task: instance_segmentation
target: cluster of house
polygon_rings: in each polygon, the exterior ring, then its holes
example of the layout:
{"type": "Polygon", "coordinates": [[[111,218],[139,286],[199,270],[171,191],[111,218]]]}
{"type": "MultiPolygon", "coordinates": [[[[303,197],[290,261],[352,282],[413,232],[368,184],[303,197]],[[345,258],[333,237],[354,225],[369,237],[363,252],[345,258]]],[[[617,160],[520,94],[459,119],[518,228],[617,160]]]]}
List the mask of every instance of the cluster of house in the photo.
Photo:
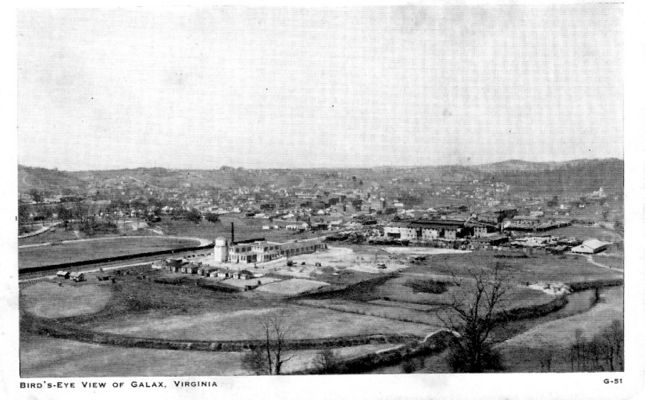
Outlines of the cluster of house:
{"type": "Polygon", "coordinates": [[[590,239],[583,241],[573,238],[562,238],[555,236],[531,236],[516,239],[510,242],[510,245],[514,247],[537,248],[544,249],[556,253],[561,253],[565,251],[569,251],[580,254],[595,254],[607,249],[611,243],[601,241],[597,239],[590,239]]]}
{"type": "MultiPolygon", "coordinates": [[[[509,236],[504,235],[499,232],[499,225],[492,223],[499,217],[504,215],[499,215],[486,222],[473,219],[460,220],[454,219],[420,219],[408,221],[394,221],[383,228],[383,238],[387,240],[406,242],[461,241],[468,240],[472,243],[479,242],[491,245],[497,245],[505,243],[510,240],[509,236]]],[[[587,240],[583,242],[574,238],[563,238],[551,236],[528,236],[514,239],[510,242],[511,246],[518,247],[541,248],[560,253],[566,251],[584,254],[593,254],[604,250],[611,244],[595,239],[587,240]]],[[[541,231],[544,225],[533,225],[533,229],[528,222],[526,228],[520,230],[541,231]]],[[[557,227],[570,223],[555,221],[553,227],[557,227]]],[[[526,219],[513,217],[512,221],[526,221],[526,219]]],[[[539,221],[536,217],[530,221],[539,221]]]]}
{"type": "Polygon", "coordinates": [[[383,233],[386,238],[392,239],[412,241],[430,241],[439,239],[450,240],[456,240],[461,238],[470,237],[481,238],[489,236],[496,231],[496,226],[491,224],[472,220],[431,219],[429,220],[420,219],[418,220],[393,222],[384,227],[383,233]]]}
{"type": "Polygon", "coordinates": [[[255,276],[251,271],[245,270],[232,270],[225,268],[213,267],[213,266],[200,263],[194,263],[182,258],[170,259],[157,261],[152,264],[152,269],[162,269],[170,272],[177,273],[192,274],[210,278],[231,279],[239,279],[246,280],[254,278],[255,276]]]}
{"type": "Polygon", "coordinates": [[[65,271],[61,270],[62,271],[58,271],[56,275],[58,278],[67,279],[71,280],[75,282],[81,282],[86,280],[83,272],[74,271],[76,272],[65,271]]]}

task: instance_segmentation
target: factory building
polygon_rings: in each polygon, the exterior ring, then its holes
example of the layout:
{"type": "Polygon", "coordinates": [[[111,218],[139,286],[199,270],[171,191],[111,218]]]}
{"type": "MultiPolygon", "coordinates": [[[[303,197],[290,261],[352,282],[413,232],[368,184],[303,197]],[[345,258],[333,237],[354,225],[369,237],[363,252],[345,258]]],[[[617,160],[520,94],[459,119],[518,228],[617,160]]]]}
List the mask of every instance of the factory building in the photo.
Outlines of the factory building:
{"type": "Polygon", "coordinates": [[[328,248],[322,240],[317,238],[285,242],[285,243],[272,242],[261,239],[234,243],[234,244],[229,243],[224,237],[216,238],[214,251],[215,263],[221,263],[225,262],[232,263],[245,263],[266,262],[280,258],[316,252],[316,251],[328,248]]]}

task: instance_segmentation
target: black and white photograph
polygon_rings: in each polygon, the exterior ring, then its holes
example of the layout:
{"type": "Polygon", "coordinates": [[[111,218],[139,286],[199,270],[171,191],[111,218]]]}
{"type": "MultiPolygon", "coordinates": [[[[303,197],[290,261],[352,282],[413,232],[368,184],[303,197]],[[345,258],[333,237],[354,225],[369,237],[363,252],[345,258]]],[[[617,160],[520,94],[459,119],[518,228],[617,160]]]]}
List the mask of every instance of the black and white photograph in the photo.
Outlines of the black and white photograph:
{"type": "MultiPolygon", "coordinates": [[[[627,369],[626,326],[643,316],[626,312],[625,282],[644,260],[625,255],[644,238],[626,235],[626,225],[644,223],[627,217],[626,203],[644,204],[642,198],[629,198],[625,114],[625,5],[621,2],[450,3],[341,5],[207,5],[156,7],[28,7],[15,9],[15,114],[13,183],[5,194],[15,211],[10,226],[16,245],[8,256],[9,284],[15,287],[14,314],[4,319],[17,332],[13,377],[35,398],[48,398],[51,385],[115,384],[115,378],[145,390],[214,390],[230,377],[243,377],[246,385],[343,379],[432,379],[458,377],[583,377],[604,390],[620,384],[627,369]]],[[[401,390],[396,398],[427,398],[432,392],[401,390]]]]}

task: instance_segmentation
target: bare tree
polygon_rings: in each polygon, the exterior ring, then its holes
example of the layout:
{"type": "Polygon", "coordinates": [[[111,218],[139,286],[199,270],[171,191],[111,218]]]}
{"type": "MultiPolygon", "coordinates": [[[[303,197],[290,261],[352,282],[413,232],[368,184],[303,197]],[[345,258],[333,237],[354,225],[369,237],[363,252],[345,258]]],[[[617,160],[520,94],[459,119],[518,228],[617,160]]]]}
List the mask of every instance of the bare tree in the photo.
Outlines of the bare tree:
{"type": "Polygon", "coordinates": [[[313,364],[315,369],[317,373],[324,374],[342,373],[344,369],[342,364],[342,360],[335,354],[333,350],[329,349],[324,349],[318,353],[314,359],[313,364]]]}
{"type": "Polygon", "coordinates": [[[491,332],[503,321],[504,307],[509,289],[510,275],[505,264],[495,263],[492,269],[482,268],[469,270],[467,278],[458,278],[453,275],[453,284],[456,288],[453,293],[451,302],[446,312],[438,316],[446,328],[461,335],[454,342],[447,361],[454,372],[481,372],[502,369],[501,355],[493,349],[490,342],[491,332]]]}
{"type": "Polygon", "coordinates": [[[284,313],[280,312],[264,317],[260,322],[261,329],[263,337],[263,343],[252,351],[246,354],[243,358],[242,362],[243,366],[259,375],[280,375],[284,364],[290,360],[292,356],[286,357],[286,336],[290,333],[290,328],[287,323],[284,313]]]}

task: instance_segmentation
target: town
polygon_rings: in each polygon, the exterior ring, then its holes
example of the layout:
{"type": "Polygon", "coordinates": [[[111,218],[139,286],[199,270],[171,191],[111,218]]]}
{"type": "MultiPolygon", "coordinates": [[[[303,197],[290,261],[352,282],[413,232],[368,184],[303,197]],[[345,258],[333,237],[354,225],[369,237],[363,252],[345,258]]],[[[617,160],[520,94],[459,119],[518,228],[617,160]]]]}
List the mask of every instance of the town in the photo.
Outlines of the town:
{"type": "MultiPolygon", "coordinates": [[[[609,159],[540,164],[516,161],[470,167],[429,167],[344,170],[249,170],[226,167],[216,170],[192,171],[151,169],[71,172],[19,166],[19,270],[21,281],[21,323],[25,354],[63,346],[110,345],[88,359],[110,351],[121,366],[125,359],[138,359],[133,374],[150,367],[149,357],[161,357],[162,349],[175,349],[172,359],[201,360],[181,373],[219,374],[384,373],[450,371],[450,340],[445,333],[460,328],[445,323],[445,315],[452,315],[461,285],[485,284],[476,268],[496,274],[501,267],[508,273],[504,298],[494,311],[508,316],[493,328],[491,346],[506,358],[505,371],[591,370],[605,367],[574,353],[576,320],[596,314],[589,342],[615,327],[611,317],[622,303],[623,223],[622,161],[609,159]],[[254,349],[261,349],[264,329],[278,333],[277,340],[290,361],[268,367],[254,349]],[[545,336],[545,329],[552,335],[570,331],[570,337],[553,337],[562,351],[549,350],[535,338],[545,336]],[[565,329],[545,328],[561,321],[565,329]]],[[[26,375],[52,372],[36,358],[22,364],[26,375]]],[[[151,371],[167,375],[173,368],[160,360],[151,371]]],[[[612,368],[620,368],[622,353],[611,351],[612,368]]],[[[91,369],[97,377],[107,372],[91,369]]]]}

